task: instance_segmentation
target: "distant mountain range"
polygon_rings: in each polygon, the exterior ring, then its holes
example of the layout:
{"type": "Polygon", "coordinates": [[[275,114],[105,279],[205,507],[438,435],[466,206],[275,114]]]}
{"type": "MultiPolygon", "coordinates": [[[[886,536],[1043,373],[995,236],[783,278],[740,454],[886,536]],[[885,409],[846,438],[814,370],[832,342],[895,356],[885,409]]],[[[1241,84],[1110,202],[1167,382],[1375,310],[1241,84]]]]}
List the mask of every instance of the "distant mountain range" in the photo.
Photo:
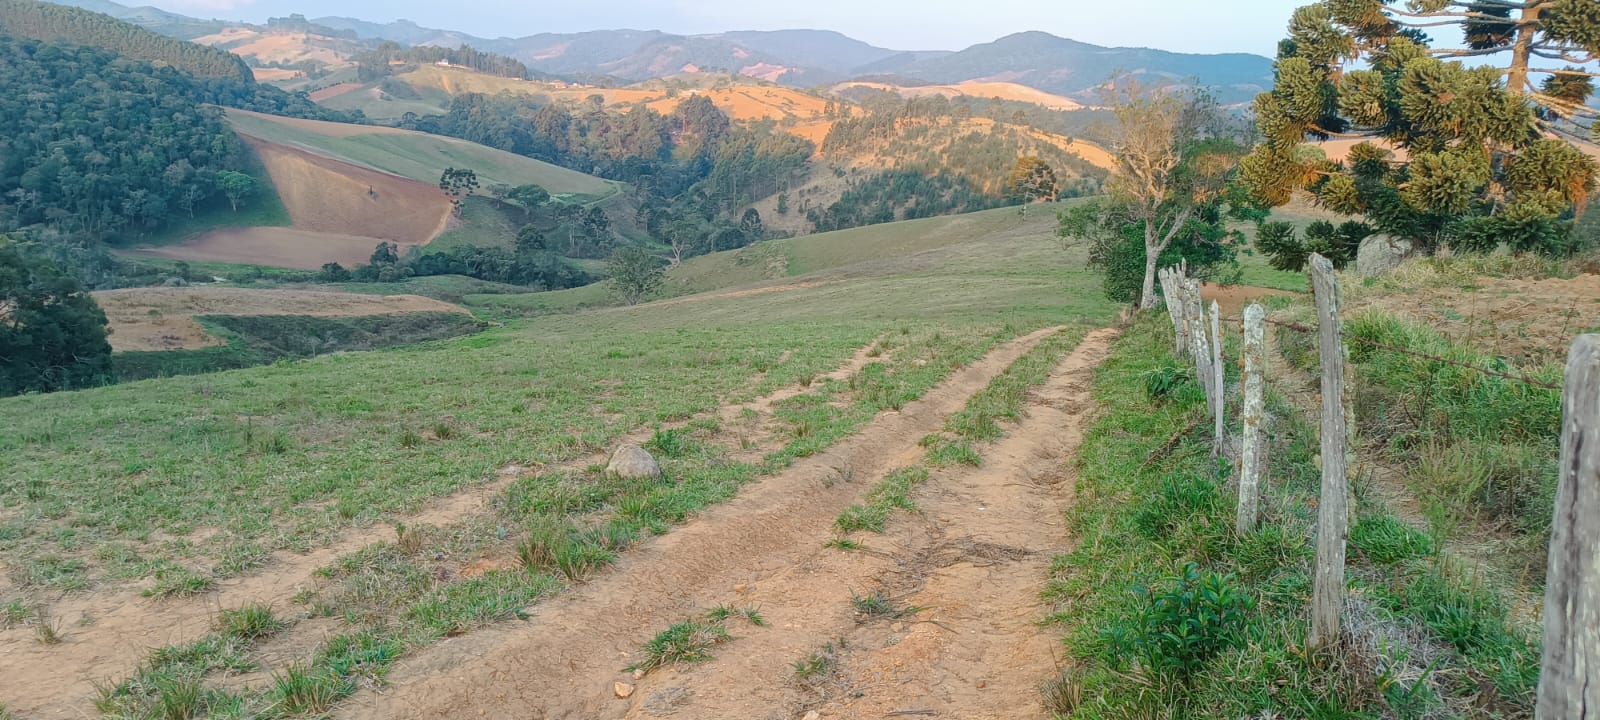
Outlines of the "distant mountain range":
{"type": "MultiPolygon", "coordinates": [[[[1119,71],[1178,81],[1192,80],[1215,89],[1224,102],[1243,102],[1273,84],[1272,60],[1252,54],[1184,54],[1144,48],[1108,48],[1033,31],[1015,34],[959,51],[909,52],[877,47],[829,30],[740,31],[684,37],[659,31],[605,30],[577,33],[545,33],[519,38],[483,38],[448,30],[427,28],[405,20],[381,24],[348,17],[319,17],[310,22],[332,29],[352,32],[364,40],[388,40],[407,45],[468,46],[517,58],[534,71],[561,76],[608,76],[627,83],[688,72],[723,72],[744,74],[795,87],[811,87],[862,77],[894,80],[903,85],[955,83],[972,80],[1008,81],[1091,102],[1096,89],[1119,71]]],[[[107,0],[55,0],[118,17],[169,34],[191,37],[199,30],[217,27],[220,21],[199,20],[147,7],[129,8],[107,0]]]]}

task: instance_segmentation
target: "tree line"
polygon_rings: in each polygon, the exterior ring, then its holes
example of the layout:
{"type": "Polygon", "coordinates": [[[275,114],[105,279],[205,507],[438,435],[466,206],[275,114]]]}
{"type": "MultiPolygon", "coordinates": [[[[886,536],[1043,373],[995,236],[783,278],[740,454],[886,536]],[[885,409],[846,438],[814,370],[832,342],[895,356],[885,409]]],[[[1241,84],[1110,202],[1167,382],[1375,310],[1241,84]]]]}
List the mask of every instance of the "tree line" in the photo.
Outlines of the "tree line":
{"type": "Polygon", "coordinates": [[[253,73],[241,58],[224,50],[171,38],[131,23],[124,22],[110,16],[78,8],[31,0],[0,0],[0,33],[20,38],[48,41],[62,41],[99,47],[132,59],[165,64],[198,77],[221,78],[253,84],[253,73]]]}
{"type": "Polygon", "coordinates": [[[358,79],[362,82],[371,82],[391,75],[396,65],[413,67],[417,65],[445,62],[485,74],[518,79],[529,78],[529,71],[525,64],[513,58],[490,52],[481,51],[466,45],[454,49],[437,46],[421,46],[405,47],[392,41],[386,41],[369,51],[361,53],[355,58],[358,68],[358,79]]]}

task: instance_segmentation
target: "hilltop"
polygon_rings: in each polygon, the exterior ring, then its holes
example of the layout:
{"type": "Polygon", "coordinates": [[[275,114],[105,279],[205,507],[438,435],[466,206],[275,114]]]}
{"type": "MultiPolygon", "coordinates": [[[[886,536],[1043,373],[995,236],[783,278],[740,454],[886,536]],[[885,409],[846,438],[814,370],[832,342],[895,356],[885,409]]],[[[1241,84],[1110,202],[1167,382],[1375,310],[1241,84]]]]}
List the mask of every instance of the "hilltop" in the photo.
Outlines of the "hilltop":
{"type": "MultiPolygon", "coordinates": [[[[324,32],[366,41],[391,41],[410,46],[471,47],[521,60],[531,70],[568,79],[606,79],[627,84],[687,72],[746,75],[797,88],[831,85],[865,76],[897,76],[903,84],[957,84],[970,81],[1010,82],[1084,102],[1093,101],[1092,90],[1120,71],[1171,81],[1192,81],[1219,89],[1225,101],[1239,102],[1272,85],[1271,59],[1247,54],[1183,54],[1154,49],[1105,47],[1035,32],[1019,33],[958,51],[908,51],[878,47],[832,31],[804,29],[769,31],[733,31],[692,36],[628,29],[492,38],[477,37],[456,31],[428,28],[404,20],[383,24],[354,18],[329,16],[307,21],[324,32]]],[[[140,13],[105,0],[91,0],[95,6],[138,22],[140,13]]],[[[170,18],[148,25],[162,31],[193,33],[170,18]]]]}

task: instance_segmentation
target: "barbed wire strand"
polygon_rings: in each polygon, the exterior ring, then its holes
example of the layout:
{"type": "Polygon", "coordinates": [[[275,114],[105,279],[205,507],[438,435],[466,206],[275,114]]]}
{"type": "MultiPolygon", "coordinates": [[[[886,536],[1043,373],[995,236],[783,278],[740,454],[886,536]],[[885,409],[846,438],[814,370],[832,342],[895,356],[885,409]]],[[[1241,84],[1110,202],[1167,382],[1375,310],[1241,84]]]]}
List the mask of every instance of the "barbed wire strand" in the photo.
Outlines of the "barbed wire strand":
{"type": "MultiPolygon", "coordinates": [[[[1351,337],[1347,335],[1343,339],[1347,342],[1355,342],[1369,347],[1388,351],[1457,367],[1539,388],[1562,392],[1564,387],[1527,377],[1497,371],[1476,365],[1429,354],[1360,337],[1351,337]]],[[[1267,319],[1267,324],[1305,334],[1315,334],[1318,329],[1299,323],[1267,319]]],[[[1243,322],[1241,317],[1223,317],[1230,322],[1243,322]]]]}

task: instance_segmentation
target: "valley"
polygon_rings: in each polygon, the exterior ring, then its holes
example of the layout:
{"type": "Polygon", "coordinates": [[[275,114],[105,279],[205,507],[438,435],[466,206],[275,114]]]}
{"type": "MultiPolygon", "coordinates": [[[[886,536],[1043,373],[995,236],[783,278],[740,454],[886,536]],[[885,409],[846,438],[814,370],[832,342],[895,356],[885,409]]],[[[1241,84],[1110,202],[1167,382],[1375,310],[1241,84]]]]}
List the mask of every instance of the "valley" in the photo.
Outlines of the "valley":
{"type": "Polygon", "coordinates": [[[1495,10],[1308,0],[1266,38],[1243,20],[1132,0],[1109,20],[1086,9],[996,23],[1018,8],[692,9],[631,3],[503,11],[448,8],[455,30],[396,18],[438,10],[401,1],[209,6],[224,19],[190,17],[168,2],[0,0],[0,720],[531,718],[1111,720],[1115,718],[1527,719],[1582,715],[1549,707],[1596,669],[1568,661],[1593,650],[1582,616],[1600,576],[1581,561],[1584,533],[1600,533],[1581,483],[1600,459],[1579,440],[1600,433],[1579,411],[1600,402],[1585,346],[1600,342],[1600,111],[1586,70],[1501,66],[1503,57],[1555,58],[1590,67],[1598,25],[1569,0],[1495,10]],[[1205,53],[1094,44],[1111,23],[1151,14],[1146,34],[1205,53]],[[966,18],[961,44],[935,38],[933,19],[966,18]]]}

